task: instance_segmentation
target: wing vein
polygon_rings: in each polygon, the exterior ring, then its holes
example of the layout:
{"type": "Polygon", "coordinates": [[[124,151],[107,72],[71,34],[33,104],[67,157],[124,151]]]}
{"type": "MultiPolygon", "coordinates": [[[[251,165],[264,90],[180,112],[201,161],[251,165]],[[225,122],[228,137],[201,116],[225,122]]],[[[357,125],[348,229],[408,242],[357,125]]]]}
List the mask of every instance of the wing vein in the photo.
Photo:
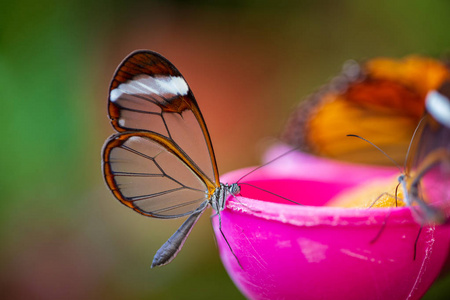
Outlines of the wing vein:
{"type": "Polygon", "coordinates": [[[126,172],[117,172],[111,171],[112,175],[117,176],[122,176],[139,177],[165,177],[165,175],[163,174],[142,173],[126,172]]]}
{"type": "Polygon", "coordinates": [[[128,198],[130,202],[134,202],[138,201],[145,200],[168,194],[171,193],[184,189],[184,187],[178,187],[180,188],[175,188],[173,189],[160,192],[152,194],[146,195],[137,196],[131,197],[128,198]]]}
{"type": "Polygon", "coordinates": [[[175,209],[187,206],[203,200],[207,198],[206,197],[202,197],[195,200],[190,201],[176,205],[171,206],[152,211],[152,213],[158,213],[170,211],[175,209]]]}
{"type": "MultiPolygon", "coordinates": [[[[156,163],[154,157],[151,157],[141,152],[124,145],[121,145],[120,148],[121,148],[137,155],[150,160],[155,162],[156,165],[156,163]]],[[[164,171],[160,168],[160,169],[162,172],[164,171]]]]}
{"type": "Polygon", "coordinates": [[[202,192],[206,192],[204,191],[199,189],[183,186],[181,187],[180,187],[164,191],[152,194],[136,196],[132,197],[127,197],[128,201],[133,202],[144,200],[146,200],[157,197],[161,196],[175,192],[185,189],[202,192]]]}
{"type": "MultiPolygon", "coordinates": [[[[203,191],[202,190],[196,189],[185,185],[166,173],[162,167],[160,166],[156,160],[156,159],[153,159],[153,161],[156,167],[161,171],[164,176],[183,187],[187,189],[199,191],[203,191]]],[[[195,173],[194,175],[196,176],[195,173]]],[[[154,157],[156,158],[156,156],[154,157]]]]}

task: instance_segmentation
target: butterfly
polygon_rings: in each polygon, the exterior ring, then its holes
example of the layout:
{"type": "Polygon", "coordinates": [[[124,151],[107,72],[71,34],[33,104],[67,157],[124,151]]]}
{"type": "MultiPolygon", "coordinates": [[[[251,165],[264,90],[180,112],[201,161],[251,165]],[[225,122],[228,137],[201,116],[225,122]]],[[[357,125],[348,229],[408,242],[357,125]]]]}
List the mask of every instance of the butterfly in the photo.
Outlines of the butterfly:
{"type": "Polygon", "coordinates": [[[282,140],[291,145],[300,147],[304,151],[317,155],[359,163],[383,165],[387,163],[384,157],[379,155],[378,150],[366,143],[349,143],[348,139],[344,138],[348,133],[353,133],[366,139],[377,145],[391,156],[395,161],[403,161],[413,133],[425,110],[425,97],[429,91],[437,89],[446,79],[450,78],[450,69],[442,62],[431,58],[416,56],[411,56],[401,59],[375,58],[362,63],[351,61],[344,65],[342,73],[336,77],[329,83],[303,101],[291,116],[282,134],[282,140]]]}
{"type": "MultiPolygon", "coordinates": [[[[172,63],[158,53],[146,50],[138,50],[126,57],[116,70],[109,88],[108,111],[112,126],[118,132],[107,139],[102,151],[102,167],[105,181],[114,196],[124,205],[143,215],[156,218],[168,219],[189,216],[180,227],[156,253],[152,263],[152,267],[165,265],[172,261],[181,249],[193,227],[207,207],[211,206],[219,216],[220,224],[220,211],[224,209],[227,197],[240,193],[240,186],[236,183],[228,185],[220,183],[218,170],[210,137],[203,117],[194,96],[185,79],[172,63]]],[[[219,225],[220,230],[228,245],[226,238],[219,225]]]]}
{"type": "MultiPolygon", "coordinates": [[[[425,101],[426,109],[424,115],[417,126],[410,142],[403,169],[382,149],[370,141],[357,135],[350,134],[346,136],[356,137],[365,141],[383,154],[399,168],[400,174],[397,179],[398,183],[394,195],[385,192],[378,196],[368,207],[373,207],[380,199],[385,204],[393,202],[388,198],[393,198],[396,206],[400,204],[410,206],[419,223],[436,223],[441,224],[446,222],[445,210],[450,204],[450,155],[450,82],[446,81],[439,90],[429,92],[425,101]],[[397,190],[400,185],[401,193],[397,190]]],[[[342,201],[346,205],[340,198],[334,202],[342,201]]]]}
{"type": "MultiPolygon", "coordinates": [[[[389,158],[399,169],[401,174],[398,178],[398,183],[394,195],[385,192],[381,194],[369,205],[362,203],[357,205],[372,207],[380,201],[385,205],[389,203],[407,205],[420,226],[414,245],[413,257],[415,261],[418,240],[424,225],[447,224],[450,220],[449,215],[450,199],[450,82],[446,81],[437,91],[431,91],[427,94],[425,102],[426,109],[424,115],[417,126],[410,143],[406,156],[404,170],[400,168],[393,159],[380,148],[371,142],[357,135],[347,135],[362,139],[389,158]]],[[[345,196],[331,201],[347,206],[351,203],[356,203],[354,197],[363,190],[370,187],[370,185],[364,185],[353,191],[347,192],[345,196]]],[[[385,228],[390,212],[389,212],[379,232],[371,241],[372,244],[380,237],[385,228]]]]}
{"type": "Polygon", "coordinates": [[[426,97],[425,104],[426,110],[415,131],[408,151],[405,172],[398,177],[399,184],[403,190],[403,200],[410,208],[417,221],[421,225],[414,244],[414,258],[415,260],[418,240],[423,226],[426,224],[444,224],[449,222],[450,191],[450,83],[446,80],[438,90],[429,92],[426,97]]]}
{"type": "MultiPolygon", "coordinates": [[[[450,92],[443,92],[442,88],[450,77],[450,70],[445,64],[437,60],[425,57],[411,56],[403,59],[375,58],[362,64],[351,62],[345,64],[342,73],[325,86],[301,103],[288,122],[282,137],[288,144],[300,147],[302,150],[321,156],[361,163],[386,164],[386,160],[380,152],[388,153],[393,161],[404,161],[406,156],[405,168],[401,169],[397,187],[392,194],[386,192],[373,198],[367,197],[360,199],[369,203],[360,203],[349,195],[364,194],[347,191],[345,199],[341,197],[331,201],[335,205],[354,205],[371,208],[383,196],[383,205],[395,204],[400,199],[410,207],[420,225],[431,223],[445,223],[448,219],[445,207],[449,204],[448,190],[449,182],[448,159],[449,143],[448,133],[449,112],[443,108],[448,107],[442,99],[448,99],[450,92]],[[344,138],[350,133],[362,138],[370,143],[353,143],[344,138]]],[[[360,186],[357,191],[364,190],[366,186],[360,186]]],[[[381,230],[374,241],[380,236],[381,230]]]]}
{"type": "Polygon", "coordinates": [[[413,154],[407,163],[407,167],[405,173],[399,177],[399,181],[405,191],[405,201],[410,204],[417,203],[420,209],[413,209],[421,222],[431,222],[441,224],[447,222],[447,215],[450,204],[450,87],[450,81],[445,81],[440,88],[429,92],[425,102],[426,112],[417,129],[411,145],[411,150],[413,154]]]}

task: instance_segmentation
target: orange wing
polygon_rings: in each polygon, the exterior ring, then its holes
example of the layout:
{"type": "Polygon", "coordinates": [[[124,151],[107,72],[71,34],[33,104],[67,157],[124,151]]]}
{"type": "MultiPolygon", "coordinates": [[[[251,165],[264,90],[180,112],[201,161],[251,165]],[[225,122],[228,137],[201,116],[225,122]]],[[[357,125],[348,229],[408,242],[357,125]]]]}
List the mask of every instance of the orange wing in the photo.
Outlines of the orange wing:
{"type": "Polygon", "coordinates": [[[157,53],[141,50],[130,54],[118,67],[111,83],[108,100],[109,114],[113,126],[119,133],[111,136],[106,142],[103,151],[103,171],[106,182],[113,193],[122,203],[140,213],[148,216],[164,218],[174,218],[195,213],[208,200],[219,183],[218,171],[210,138],[205,123],[192,92],[180,72],[166,59],[157,53]]]}
{"type": "Polygon", "coordinates": [[[363,137],[381,148],[396,160],[402,162],[414,130],[424,111],[425,96],[429,90],[436,89],[446,79],[450,78],[450,71],[444,64],[436,60],[422,57],[412,56],[399,60],[380,58],[371,60],[361,65],[354,63],[347,64],[342,73],[329,84],[305,100],[291,117],[282,136],[283,141],[314,154],[350,161],[363,163],[390,164],[376,149],[367,143],[346,138],[346,134],[355,134],[363,137]]]}

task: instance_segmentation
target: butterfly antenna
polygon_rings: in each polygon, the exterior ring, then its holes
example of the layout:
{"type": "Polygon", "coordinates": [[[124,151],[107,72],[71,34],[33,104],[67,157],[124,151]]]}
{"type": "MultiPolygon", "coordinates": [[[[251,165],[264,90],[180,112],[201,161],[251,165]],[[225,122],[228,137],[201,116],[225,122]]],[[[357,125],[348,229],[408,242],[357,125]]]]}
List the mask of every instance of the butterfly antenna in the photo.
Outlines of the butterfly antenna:
{"type": "MultiPolygon", "coordinates": [[[[295,147],[271,160],[255,168],[246,174],[241,177],[236,183],[239,183],[242,179],[246,177],[252,173],[262,168],[279,159],[299,149],[301,147],[295,147]]],[[[272,192],[253,185],[248,183],[240,183],[240,185],[247,185],[260,190],[268,193],[288,201],[299,205],[304,205],[302,204],[297,202],[277,194],[272,192]]]]}
{"type": "Polygon", "coordinates": [[[296,147],[292,149],[271,160],[270,161],[263,164],[255,168],[246,174],[241,177],[236,183],[239,183],[242,179],[246,177],[252,173],[262,168],[279,159],[289,154],[294,151],[298,150],[299,148],[300,147],[296,147]]]}
{"type": "Polygon", "coordinates": [[[406,155],[404,163],[404,170],[406,170],[407,161],[408,161],[410,153],[413,143],[413,142],[421,124],[424,120],[426,116],[423,116],[418,123],[418,124],[415,129],[409,144],[406,155]]]}
{"type": "Polygon", "coordinates": [[[360,139],[368,143],[374,147],[382,153],[386,157],[399,169],[400,173],[403,173],[403,171],[399,164],[393,159],[384,151],[379,147],[370,141],[358,135],[351,134],[347,134],[348,137],[355,137],[360,139]]]}
{"type": "Polygon", "coordinates": [[[247,183],[242,183],[239,185],[247,185],[260,190],[268,193],[283,199],[288,201],[299,205],[304,205],[288,198],[282,196],[267,190],[261,188],[251,184],[247,183]]]}

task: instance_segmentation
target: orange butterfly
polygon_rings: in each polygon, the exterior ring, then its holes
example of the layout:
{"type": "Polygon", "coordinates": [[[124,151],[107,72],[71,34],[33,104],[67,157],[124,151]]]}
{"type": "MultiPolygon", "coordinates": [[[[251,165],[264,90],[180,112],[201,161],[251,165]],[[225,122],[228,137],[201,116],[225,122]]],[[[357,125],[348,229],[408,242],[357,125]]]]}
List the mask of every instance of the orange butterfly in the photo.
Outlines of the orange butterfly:
{"type": "MultiPolygon", "coordinates": [[[[380,154],[379,149],[384,150],[393,160],[403,161],[406,155],[405,167],[398,179],[399,191],[395,188],[394,195],[384,192],[373,200],[369,195],[377,190],[389,190],[386,185],[363,185],[351,191],[346,191],[331,201],[330,205],[347,206],[371,207],[375,204],[380,207],[400,204],[409,206],[420,224],[433,223],[443,224],[449,221],[450,192],[450,71],[447,66],[437,60],[421,57],[414,56],[399,60],[380,58],[371,60],[362,65],[350,63],[345,66],[343,73],[300,105],[289,121],[282,137],[285,141],[313,154],[362,163],[384,164],[387,160],[380,154]],[[362,137],[370,143],[353,143],[344,138],[349,133],[362,137]]],[[[382,229],[374,240],[378,239],[382,229]]]]}
{"type": "Polygon", "coordinates": [[[224,209],[227,195],[237,195],[241,188],[236,184],[227,185],[219,182],[219,175],[213,149],[207,128],[192,91],[181,74],[167,59],[152,51],[142,50],[132,53],[120,64],[113,77],[109,90],[108,109],[111,122],[117,133],[108,138],[103,148],[102,165],[105,181],[116,198],[123,204],[144,215],[157,218],[175,218],[190,216],[157,252],[152,263],[152,267],[164,265],[173,260],[182,247],[192,228],[206,208],[211,205],[220,218],[220,211],[224,209]]]}
{"type": "Polygon", "coordinates": [[[405,167],[398,179],[401,189],[392,194],[384,192],[373,201],[369,195],[377,190],[382,190],[383,186],[374,184],[359,187],[354,191],[346,192],[332,201],[333,205],[370,207],[374,206],[409,205],[420,223],[443,223],[447,221],[448,208],[450,204],[449,194],[450,178],[450,91],[449,71],[444,65],[434,60],[416,57],[411,57],[400,61],[377,59],[370,61],[364,66],[364,72],[355,64],[346,67],[343,75],[336,81],[341,82],[341,91],[337,92],[338,88],[327,87],[321,96],[300,106],[307,109],[302,114],[312,113],[306,117],[309,122],[304,123],[292,118],[285,135],[290,141],[304,143],[312,149],[320,144],[315,141],[324,142],[324,134],[316,139],[308,130],[318,129],[319,121],[315,118],[332,117],[334,107],[348,107],[350,111],[338,111],[344,118],[328,122],[342,122],[342,131],[364,133],[364,138],[370,143],[350,143],[341,137],[342,142],[336,146],[333,139],[338,137],[334,127],[329,127],[330,149],[341,159],[366,147],[362,152],[366,157],[357,157],[360,162],[375,162],[384,158],[372,144],[376,144],[390,156],[394,156],[402,160],[406,156],[405,167]],[[396,126],[389,129],[385,123],[387,117],[392,119],[387,123],[393,127],[395,122],[404,120],[405,116],[417,123],[413,138],[399,138],[398,131],[404,134],[413,127],[396,126]],[[355,110],[361,113],[352,115],[354,124],[346,128],[346,120],[355,110]],[[294,131],[308,133],[295,140],[294,131]],[[399,139],[394,144],[388,145],[391,135],[399,139]],[[414,92],[417,97],[408,96],[407,91],[414,92]],[[439,84],[439,90],[428,90],[439,84]],[[358,203],[363,198],[370,202],[358,203]],[[405,106],[403,111],[398,109],[401,105],[405,106]],[[354,74],[366,73],[363,77],[354,74]],[[421,120],[421,109],[425,112],[421,120]],[[371,142],[377,139],[381,144],[371,142]],[[372,157],[370,151],[376,151],[372,157]],[[299,128],[291,127],[299,124],[299,128]],[[351,79],[349,73],[355,76],[351,79]],[[371,123],[366,122],[366,117],[371,123]]]}
{"type": "Polygon", "coordinates": [[[416,56],[411,56],[399,60],[384,58],[372,59],[361,65],[354,62],[345,65],[342,74],[335,78],[327,85],[301,103],[288,122],[282,137],[284,141],[291,145],[298,146],[303,150],[318,155],[360,163],[387,164],[385,158],[379,154],[378,150],[366,143],[351,143],[344,137],[350,132],[366,139],[377,145],[391,156],[395,161],[403,161],[412,135],[425,110],[425,98],[428,92],[438,88],[444,80],[450,79],[450,71],[447,66],[438,60],[416,56]]]}
{"type": "MultiPolygon", "coordinates": [[[[396,161],[403,161],[406,155],[408,161],[399,179],[402,194],[401,198],[406,205],[419,204],[413,208],[420,220],[440,222],[444,221],[442,210],[433,209],[427,202],[438,202],[436,189],[441,193],[441,202],[448,203],[445,186],[441,181],[433,193],[430,187],[438,185],[438,180],[431,174],[440,174],[439,180],[448,180],[448,154],[450,143],[447,133],[450,114],[448,106],[450,71],[444,63],[430,58],[412,56],[399,60],[384,58],[372,59],[361,65],[354,62],[346,64],[342,73],[328,84],[301,104],[289,121],[283,134],[283,140],[313,154],[354,162],[384,164],[388,161],[371,143],[376,145],[396,161]],[[369,143],[354,143],[345,138],[350,132],[371,142],[369,143]],[[430,113],[426,115],[415,133],[414,132],[425,111],[425,105],[430,113]],[[411,152],[406,154],[411,143],[411,152]],[[439,91],[433,91],[440,87],[439,91]]],[[[353,198],[344,195],[333,201],[334,205],[358,205],[353,198]]],[[[380,189],[374,185],[369,187],[358,189],[360,196],[365,194],[370,203],[361,206],[374,205],[363,189],[380,189]]],[[[383,206],[398,202],[386,193],[382,193],[388,196],[383,198],[383,206]]]]}

